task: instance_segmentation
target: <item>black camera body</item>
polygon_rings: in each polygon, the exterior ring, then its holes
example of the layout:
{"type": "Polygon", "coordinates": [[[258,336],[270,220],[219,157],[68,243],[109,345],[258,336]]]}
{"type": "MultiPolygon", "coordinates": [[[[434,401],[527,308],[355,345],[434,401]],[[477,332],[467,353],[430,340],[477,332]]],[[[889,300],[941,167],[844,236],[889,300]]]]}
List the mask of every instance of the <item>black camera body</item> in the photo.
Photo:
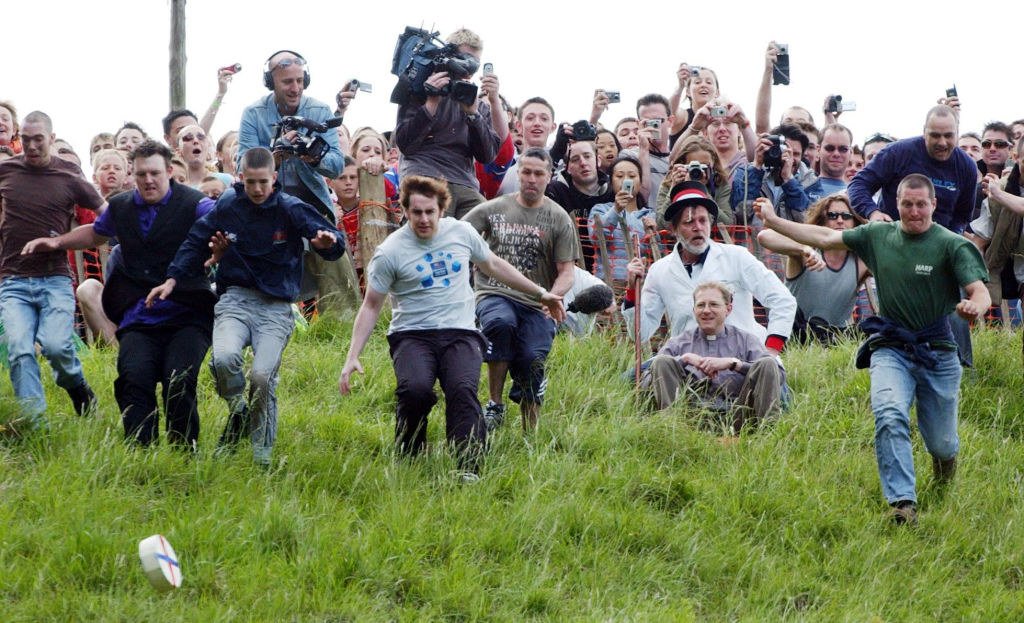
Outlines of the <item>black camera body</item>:
{"type": "Polygon", "coordinates": [[[763,163],[766,169],[775,170],[779,170],[783,166],[782,155],[783,148],[786,144],[785,137],[778,135],[771,135],[766,138],[773,144],[764,154],[763,163]]]}
{"type": "Polygon", "coordinates": [[[698,162],[692,162],[685,165],[689,181],[703,181],[704,175],[708,168],[706,164],[698,162]]]}
{"type": "Polygon", "coordinates": [[[591,124],[586,120],[581,120],[576,122],[572,125],[573,135],[573,139],[577,141],[594,141],[597,137],[597,130],[595,126],[591,124]]]}
{"type": "Polygon", "coordinates": [[[829,97],[826,109],[826,112],[834,114],[841,111],[842,101],[842,95],[835,95],[829,97]]]}
{"type": "Polygon", "coordinates": [[[322,123],[298,116],[285,116],[275,127],[274,139],[271,144],[271,151],[276,155],[303,157],[311,157],[313,166],[317,166],[330,149],[329,144],[320,134],[342,125],[343,117],[334,117],[322,123]],[[299,132],[291,141],[283,136],[292,131],[299,132]]]}
{"type": "Polygon", "coordinates": [[[391,102],[403,105],[408,102],[410,95],[445,96],[453,94],[454,85],[464,85],[457,88],[459,101],[465,104],[469,91],[468,86],[473,86],[474,93],[467,103],[473,103],[476,87],[462,80],[471,76],[479,69],[479,62],[473,55],[459,51],[458,45],[442,42],[438,37],[439,33],[409,27],[399,36],[394,55],[392,67],[392,73],[400,78],[393,92],[391,102]],[[452,82],[440,89],[433,88],[425,83],[429,76],[441,72],[447,72],[452,82]]]}

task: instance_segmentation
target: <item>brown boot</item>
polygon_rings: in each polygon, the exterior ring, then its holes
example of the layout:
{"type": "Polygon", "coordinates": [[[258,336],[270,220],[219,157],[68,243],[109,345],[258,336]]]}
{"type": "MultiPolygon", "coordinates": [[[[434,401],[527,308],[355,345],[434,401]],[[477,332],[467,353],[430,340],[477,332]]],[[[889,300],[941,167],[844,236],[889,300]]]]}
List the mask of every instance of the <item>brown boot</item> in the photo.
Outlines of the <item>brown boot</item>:
{"type": "Polygon", "coordinates": [[[896,525],[906,525],[915,526],[918,522],[916,503],[908,500],[902,500],[892,505],[892,508],[887,515],[888,519],[896,525]]]}
{"type": "Polygon", "coordinates": [[[941,459],[933,455],[932,457],[933,471],[937,484],[947,484],[952,481],[955,475],[957,466],[956,456],[945,459],[941,459]]]}

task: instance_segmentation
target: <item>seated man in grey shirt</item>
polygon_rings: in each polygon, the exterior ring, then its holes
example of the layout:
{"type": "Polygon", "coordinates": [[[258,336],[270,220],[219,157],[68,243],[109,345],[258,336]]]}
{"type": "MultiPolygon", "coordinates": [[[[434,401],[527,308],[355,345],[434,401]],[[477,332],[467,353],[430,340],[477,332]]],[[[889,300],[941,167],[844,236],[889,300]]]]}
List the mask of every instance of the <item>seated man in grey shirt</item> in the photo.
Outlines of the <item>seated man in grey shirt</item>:
{"type": "Polygon", "coordinates": [[[780,359],[769,352],[759,338],[743,330],[725,324],[725,319],[732,310],[732,292],[724,283],[711,281],[699,284],[694,291],[694,313],[699,327],[668,340],[655,357],[643,380],[653,391],[657,407],[662,410],[675,402],[681,389],[695,396],[697,404],[715,410],[731,410],[733,416],[732,429],[738,434],[746,422],[755,425],[779,408],[786,375],[780,359]]]}
{"type": "MultiPolygon", "coordinates": [[[[471,224],[442,216],[451,199],[444,181],[421,176],[404,177],[399,195],[407,223],[378,246],[367,270],[366,293],[354,324],[351,344],[339,381],[339,390],[346,396],[351,390],[351,373],[363,371],[358,358],[370,336],[387,295],[392,294],[393,312],[388,337],[397,383],[396,441],[400,452],[416,455],[426,444],[427,415],[437,400],[432,386],[439,379],[446,401],[447,439],[458,451],[461,467],[474,475],[487,437],[477,392],[486,342],[476,327],[474,293],[469,281],[470,261],[486,274],[516,290],[531,295],[542,289],[493,252],[471,224]]],[[[546,291],[539,298],[555,320],[562,321],[565,316],[560,297],[546,291]]]]}

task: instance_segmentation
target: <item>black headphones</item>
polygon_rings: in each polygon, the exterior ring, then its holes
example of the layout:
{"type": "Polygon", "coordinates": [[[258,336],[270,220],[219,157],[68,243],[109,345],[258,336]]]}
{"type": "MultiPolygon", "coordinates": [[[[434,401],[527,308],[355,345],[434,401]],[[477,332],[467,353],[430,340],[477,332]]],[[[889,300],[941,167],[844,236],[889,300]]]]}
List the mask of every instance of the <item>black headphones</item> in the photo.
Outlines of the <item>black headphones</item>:
{"type": "Polygon", "coordinates": [[[265,87],[269,90],[274,90],[273,76],[272,73],[273,68],[270,67],[270,62],[273,57],[283,52],[287,52],[292,54],[298,58],[304,60],[303,71],[303,89],[308,88],[310,81],[310,75],[307,68],[308,63],[304,57],[300,54],[291,50],[280,50],[270,55],[264,65],[263,79],[265,87]]]}

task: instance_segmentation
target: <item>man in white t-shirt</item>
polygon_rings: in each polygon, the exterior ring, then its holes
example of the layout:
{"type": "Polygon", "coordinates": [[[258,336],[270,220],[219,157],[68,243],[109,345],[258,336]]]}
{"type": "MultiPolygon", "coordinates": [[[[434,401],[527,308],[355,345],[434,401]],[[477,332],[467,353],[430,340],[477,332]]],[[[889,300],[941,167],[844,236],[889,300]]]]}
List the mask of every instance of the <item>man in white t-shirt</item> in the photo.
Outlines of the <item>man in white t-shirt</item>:
{"type": "MultiPolygon", "coordinates": [[[[403,178],[399,198],[408,222],[379,245],[367,269],[366,292],[354,324],[349,352],[339,379],[339,389],[344,396],[351,391],[351,373],[364,372],[358,358],[374,328],[386,296],[391,293],[393,310],[388,337],[397,383],[396,441],[400,452],[413,455],[422,450],[426,442],[427,415],[437,400],[432,386],[438,379],[445,395],[447,440],[456,447],[463,470],[474,474],[487,437],[477,392],[486,342],[475,326],[474,293],[469,281],[470,262],[487,275],[516,290],[532,296],[542,289],[490,250],[486,242],[469,223],[441,217],[452,198],[445,182],[419,175],[403,178]]],[[[565,318],[561,297],[546,291],[538,298],[557,321],[565,318]]]]}

